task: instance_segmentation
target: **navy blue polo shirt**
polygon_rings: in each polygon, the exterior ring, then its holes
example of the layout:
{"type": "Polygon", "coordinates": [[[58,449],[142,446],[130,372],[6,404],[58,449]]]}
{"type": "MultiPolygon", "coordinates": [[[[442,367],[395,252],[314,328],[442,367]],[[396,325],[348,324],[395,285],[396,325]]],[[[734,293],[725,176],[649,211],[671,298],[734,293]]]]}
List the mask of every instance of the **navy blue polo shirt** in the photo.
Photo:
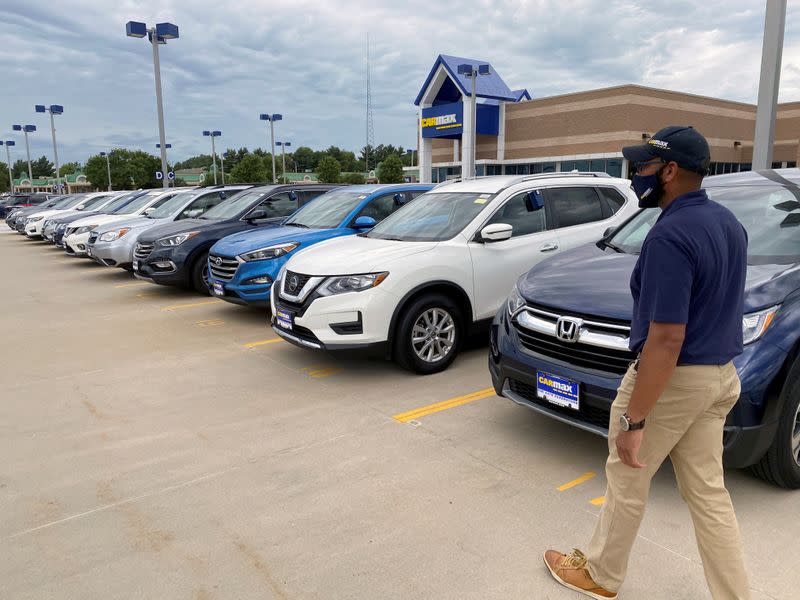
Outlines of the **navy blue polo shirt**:
{"type": "Polygon", "coordinates": [[[648,334],[650,322],[686,324],[685,340],[678,360],[679,364],[722,365],[730,361],[743,351],[743,308],[747,253],[747,236],[743,227],[728,209],[709,199],[704,189],[679,196],[664,209],[647,236],[632,275],[630,284],[634,302],[630,347],[635,352],[641,352],[648,334]]]}

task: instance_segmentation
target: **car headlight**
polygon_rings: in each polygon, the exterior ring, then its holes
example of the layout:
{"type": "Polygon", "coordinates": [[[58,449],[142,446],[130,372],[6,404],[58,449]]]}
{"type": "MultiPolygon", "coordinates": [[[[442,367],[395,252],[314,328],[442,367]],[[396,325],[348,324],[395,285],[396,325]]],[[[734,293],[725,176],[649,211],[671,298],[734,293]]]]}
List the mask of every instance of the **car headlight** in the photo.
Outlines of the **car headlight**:
{"type": "Polygon", "coordinates": [[[521,307],[525,306],[526,302],[522,297],[520,293],[516,284],[515,284],[511,291],[507,300],[507,309],[510,316],[512,316],[517,313],[521,307]]]}
{"type": "Polygon", "coordinates": [[[290,242],[282,244],[275,245],[259,249],[239,255],[242,260],[249,262],[249,261],[268,260],[284,256],[296,249],[300,245],[299,242],[290,242]]]}
{"type": "Polygon", "coordinates": [[[114,241],[124,236],[131,228],[124,228],[114,231],[109,231],[104,233],[99,237],[99,241],[104,242],[109,242],[114,241]]]}
{"type": "Polygon", "coordinates": [[[780,307],[779,305],[764,310],[751,313],[744,315],[743,320],[743,341],[745,345],[753,342],[760,338],[771,324],[780,307]]]}
{"type": "Polygon", "coordinates": [[[30,223],[41,221],[44,217],[42,216],[37,216],[35,217],[31,217],[26,220],[30,223]]]}
{"type": "Polygon", "coordinates": [[[95,229],[98,225],[92,225],[88,226],[82,226],[77,228],[73,233],[73,235],[79,235],[84,234],[90,232],[95,229]]]}
{"type": "Polygon", "coordinates": [[[343,293],[363,291],[377,286],[384,281],[389,274],[388,272],[367,274],[330,277],[320,286],[318,293],[323,296],[329,296],[343,293]]]}
{"type": "Polygon", "coordinates": [[[177,246],[192,238],[200,233],[199,231],[192,231],[183,233],[168,237],[162,238],[156,241],[157,245],[169,247],[177,246]]]}

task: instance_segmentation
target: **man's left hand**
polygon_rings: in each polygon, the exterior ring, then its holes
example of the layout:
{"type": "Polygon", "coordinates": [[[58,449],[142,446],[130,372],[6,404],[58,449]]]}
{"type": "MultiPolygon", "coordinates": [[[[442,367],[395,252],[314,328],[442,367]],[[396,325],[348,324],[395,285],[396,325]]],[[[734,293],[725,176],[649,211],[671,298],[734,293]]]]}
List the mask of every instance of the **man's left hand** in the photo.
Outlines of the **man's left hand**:
{"type": "Polygon", "coordinates": [[[644,430],[640,429],[629,431],[619,431],[616,437],[615,444],[620,459],[624,464],[633,468],[643,468],[647,466],[639,462],[638,457],[639,450],[642,442],[644,430]]]}

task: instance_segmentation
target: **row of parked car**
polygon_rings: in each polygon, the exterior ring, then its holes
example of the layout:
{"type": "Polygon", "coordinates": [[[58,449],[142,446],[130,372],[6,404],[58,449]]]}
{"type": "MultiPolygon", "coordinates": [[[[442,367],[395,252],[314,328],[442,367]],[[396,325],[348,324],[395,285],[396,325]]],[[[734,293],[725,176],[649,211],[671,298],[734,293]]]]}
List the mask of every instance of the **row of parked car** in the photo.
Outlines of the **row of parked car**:
{"type": "MultiPolygon", "coordinates": [[[[596,434],[607,435],[611,405],[622,376],[634,357],[628,347],[632,306],[628,282],[643,241],[659,214],[657,209],[639,210],[629,182],[598,173],[573,172],[523,176],[496,176],[432,185],[416,184],[353,186],[307,185],[228,186],[88,195],[48,200],[46,204],[9,213],[6,222],[20,233],[53,241],[73,256],[86,256],[105,266],[131,269],[138,278],[158,284],[188,287],[241,306],[268,307],[273,330],[288,342],[313,351],[364,350],[376,352],[421,375],[443,371],[453,362],[468,336],[488,333],[490,374],[497,393],[525,407],[596,434]]],[[[711,198],[732,210],[749,232],[749,262],[743,331],[746,351],[735,361],[742,383],[742,396],[727,420],[724,440],[726,465],[751,468],[761,477],[783,487],[800,488],[800,184],[800,170],[789,170],[743,173],[708,178],[705,185],[711,198]]]]}

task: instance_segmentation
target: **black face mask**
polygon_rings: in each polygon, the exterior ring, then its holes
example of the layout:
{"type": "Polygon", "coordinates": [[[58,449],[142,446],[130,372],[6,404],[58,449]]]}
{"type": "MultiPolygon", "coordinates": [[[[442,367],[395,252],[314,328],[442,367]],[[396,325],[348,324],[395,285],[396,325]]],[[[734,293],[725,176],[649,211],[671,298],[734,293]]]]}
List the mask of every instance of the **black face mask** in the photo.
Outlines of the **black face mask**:
{"type": "Polygon", "coordinates": [[[639,199],[639,208],[653,208],[657,207],[664,193],[663,185],[660,178],[662,172],[666,165],[665,165],[655,173],[651,175],[644,176],[636,174],[632,177],[632,182],[631,186],[639,199]]]}

